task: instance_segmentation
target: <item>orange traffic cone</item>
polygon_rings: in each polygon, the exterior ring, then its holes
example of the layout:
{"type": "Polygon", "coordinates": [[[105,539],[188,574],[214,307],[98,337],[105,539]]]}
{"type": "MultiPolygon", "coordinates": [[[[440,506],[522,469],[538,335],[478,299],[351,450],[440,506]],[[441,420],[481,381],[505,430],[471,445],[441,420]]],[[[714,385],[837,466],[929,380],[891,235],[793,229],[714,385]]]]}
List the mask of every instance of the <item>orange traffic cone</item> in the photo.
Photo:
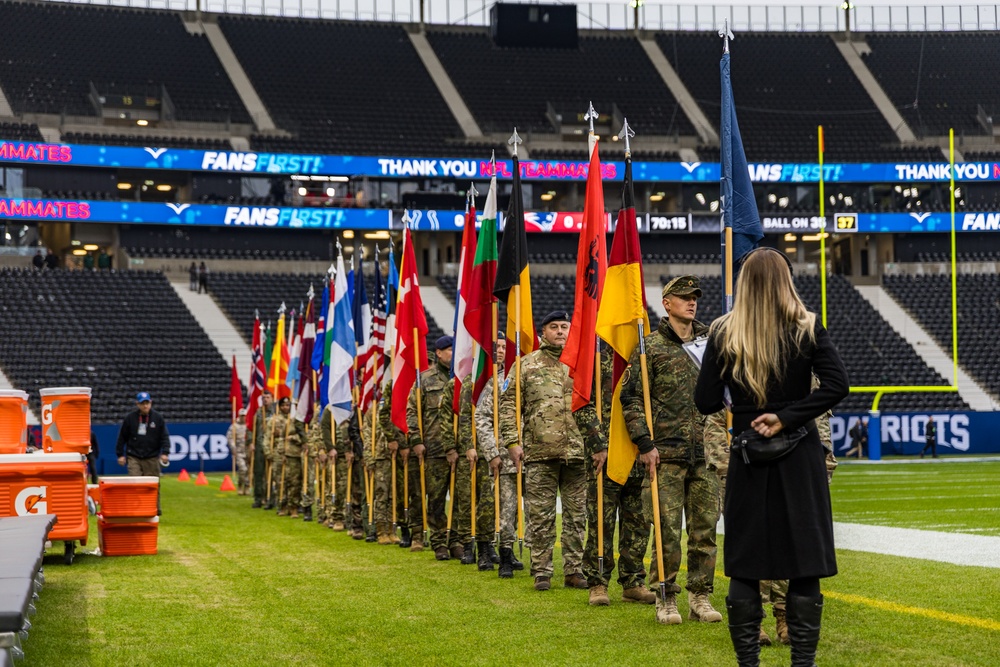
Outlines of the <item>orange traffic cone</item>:
{"type": "Polygon", "coordinates": [[[236,491],[236,488],[233,483],[231,479],[230,475],[226,474],[220,488],[221,491],[236,491]]]}
{"type": "Polygon", "coordinates": [[[208,481],[206,477],[203,472],[199,472],[194,483],[195,485],[206,486],[208,485],[208,481]]]}
{"type": "Polygon", "coordinates": [[[177,480],[181,482],[186,482],[190,480],[190,476],[186,469],[182,469],[178,475],[177,480]]]}

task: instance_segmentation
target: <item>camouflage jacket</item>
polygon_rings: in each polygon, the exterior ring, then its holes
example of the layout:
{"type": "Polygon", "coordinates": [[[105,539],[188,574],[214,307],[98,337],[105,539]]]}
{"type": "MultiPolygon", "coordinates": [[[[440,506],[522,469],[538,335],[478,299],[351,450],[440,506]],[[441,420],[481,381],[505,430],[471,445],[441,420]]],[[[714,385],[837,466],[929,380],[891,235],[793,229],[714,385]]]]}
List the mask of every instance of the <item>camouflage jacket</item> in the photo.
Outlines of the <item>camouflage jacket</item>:
{"type": "MultiPolygon", "coordinates": [[[[461,388],[459,400],[458,438],[456,442],[457,449],[462,456],[469,449],[477,449],[474,428],[472,410],[472,397],[474,385],[472,375],[468,374],[461,382],[461,388]]],[[[487,388],[492,390],[491,386],[487,388]]]]}
{"type": "MultiPolygon", "coordinates": [[[[645,338],[652,418],[654,433],[649,433],[645,417],[639,348],[634,351],[622,390],[621,399],[624,415],[630,436],[641,452],[649,452],[655,444],[662,460],[671,461],[696,462],[706,459],[706,451],[714,447],[728,447],[724,410],[709,417],[701,415],[694,403],[694,393],[699,371],[698,367],[682,347],[683,342],[670,325],[668,318],[662,318],[657,331],[645,338]],[[710,419],[714,421],[714,427],[706,429],[710,419]]],[[[696,337],[707,335],[708,327],[695,320],[693,330],[696,337]]]]}
{"type": "Polygon", "coordinates": [[[244,421],[237,421],[235,424],[231,424],[226,435],[230,448],[235,448],[238,446],[244,446],[247,441],[247,427],[244,421]]]}
{"type": "MultiPolygon", "coordinates": [[[[584,442],[572,412],[572,383],[567,367],[559,359],[562,348],[543,342],[540,348],[519,360],[522,419],[522,444],[526,462],[557,460],[582,460],[584,456],[584,442]]],[[[504,446],[509,448],[518,444],[516,426],[516,389],[509,377],[500,400],[501,435],[504,446]]]]}
{"type": "MultiPolygon", "coordinates": [[[[395,424],[392,420],[392,385],[390,381],[385,387],[382,392],[382,397],[379,408],[379,428],[385,435],[386,442],[396,442],[400,450],[406,448],[407,444],[407,440],[406,436],[395,424]]],[[[385,459],[390,458],[387,448],[385,459]]]]}
{"type": "Polygon", "coordinates": [[[267,425],[270,418],[274,413],[274,407],[266,408],[266,410],[262,405],[255,414],[254,421],[254,446],[258,447],[267,452],[267,448],[270,444],[268,440],[270,436],[267,425]]]}
{"type": "Polygon", "coordinates": [[[426,447],[425,458],[443,458],[449,450],[456,449],[454,426],[453,400],[454,382],[449,376],[450,369],[437,361],[432,367],[422,372],[420,378],[421,405],[423,430],[422,437],[417,414],[416,394],[418,387],[414,386],[409,396],[407,407],[407,420],[409,443],[410,447],[423,443],[426,447]]]}
{"type": "Polygon", "coordinates": [[[268,420],[268,431],[273,430],[274,449],[273,453],[279,456],[294,457],[301,457],[303,446],[307,444],[306,426],[291,415],[284,415],[279,412],[268,420]]]}
{"type": "MultiPolygon", "coordinates": [[[[481,458],[487,462],[499,456],[501,460],[501,474],[513,474],[517,472],[505,447],[498,447],[494,433],[493,418],[493,388],[491,382],[484,389],[480,396],[475,415],[476,446],[481,458]]],[[[504,382],[504,371],[501,365],[498,377],[498,383],[502,386],[504,382]]],[[[501,440],[503,438],[501,430],[501,440]]]]}
{"type": "Polygon", "coordinates": [[[356,456],[361,456],[361,451],[352,440],[350,430],[350,423],[355,418],[352,412],[352,418],[333,427],[332,411],[328,405],[323,412],[320,424],[323,451],[329,452],[336,447],[339,457],[343,457],[353,442],[356,456]],[[334,435],[337,440],[334,442],[334,435]]]}

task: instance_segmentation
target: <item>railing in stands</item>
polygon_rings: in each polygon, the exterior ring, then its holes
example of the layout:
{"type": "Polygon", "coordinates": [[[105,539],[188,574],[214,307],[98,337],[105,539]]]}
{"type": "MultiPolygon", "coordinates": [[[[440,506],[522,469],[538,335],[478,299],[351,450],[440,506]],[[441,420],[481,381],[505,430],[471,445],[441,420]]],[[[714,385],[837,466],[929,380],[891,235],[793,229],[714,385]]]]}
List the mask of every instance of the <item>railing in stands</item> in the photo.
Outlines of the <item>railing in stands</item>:
{"type": "MultiPolygon", "coordinates": [[[[640,29],[670,31],[717,31],[726,18],[735,32],[869,32],[976,31],[997,30],[1000,25],[1000,7],[993,5],[958,4],[925,6],[888,5],[851,5],[846,11],[837,1],[822,5],[804,6],[789,4],[677,4],[639,0],[638,21],[640,29]]],[[[415,23],[419,22],[422,6],[425,24],[489,26],[491,0],[71,0],[82,4],[264,16],[415,23]]],[[[579,28],[626,30],[635,28],[636,12],[630,0],[613,3],[577,2],[579,28]]]]}

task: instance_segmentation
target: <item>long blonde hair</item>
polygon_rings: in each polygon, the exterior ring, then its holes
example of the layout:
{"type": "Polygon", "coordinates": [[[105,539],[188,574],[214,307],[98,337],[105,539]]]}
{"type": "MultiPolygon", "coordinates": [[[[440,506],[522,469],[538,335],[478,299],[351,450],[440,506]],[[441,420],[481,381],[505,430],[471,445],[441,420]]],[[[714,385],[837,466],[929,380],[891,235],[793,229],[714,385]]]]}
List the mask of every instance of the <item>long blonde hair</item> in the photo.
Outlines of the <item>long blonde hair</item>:
{"type": "Polygon", "coordinates": [[[769,380],[783,378],[787,358],[801,350],[805,342],[814,343],[816,315],[807,310],[794,285],[787,259],[778,252],[768,248],[763,248],[747,255],[737,280],[736,299],[732,311],[712,323],[711,333],[716,336],[721,356],[727,368],[731,370],[733,380],[756,399],[757,407],[764,408],[769,380]]]}

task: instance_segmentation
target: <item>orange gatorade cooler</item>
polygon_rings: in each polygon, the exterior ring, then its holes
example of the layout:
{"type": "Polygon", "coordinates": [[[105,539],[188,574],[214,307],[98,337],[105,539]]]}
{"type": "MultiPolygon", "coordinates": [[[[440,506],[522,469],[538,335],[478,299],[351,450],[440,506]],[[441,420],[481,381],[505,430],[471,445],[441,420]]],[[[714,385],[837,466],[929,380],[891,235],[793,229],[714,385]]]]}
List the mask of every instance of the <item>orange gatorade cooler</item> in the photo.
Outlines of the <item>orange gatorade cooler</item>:
{"type": "Polygon", "coordinates": [[[98,515],[99,542],[102,555],[111,556],[152,555],[157,554],[158,528],[159,516],[154,516],[140,519],[120,518],[108,518],[98,515]]]}
{"type": "Polygon", "coordinates": [[[90,450],[91,416],[90,404],[91,387],[61,387],[40,389],[41,398],[42,446],[45,453],[70,452],[86,455],[90,450]]]}
{"type": "Polygon", "coordinates": [[[101,514],[105,519],[120,518],[150,517],[157,515],[157,499],[159,478],[152,476],[137,476],[133,477],[103,477],[99,481],[101,504],[101,514]]]}
{"type": "Polygon", "coordinates": [[[88,520],[85,458],[80,454],[63,453],[49,454],[39,452],[31,454],[0,455],[0,516],[55,515],[58,519],[49,534],[49,540],[71,542],[78,541],[85,545],[88,537],[88,520]]]}
{"type": "Polygon", "coordinates": [[[26,392],[18,390],[0,390],[0,454],[22,454],[26,452],[27,444],[27,424],[28,396],[26,392]]]}

